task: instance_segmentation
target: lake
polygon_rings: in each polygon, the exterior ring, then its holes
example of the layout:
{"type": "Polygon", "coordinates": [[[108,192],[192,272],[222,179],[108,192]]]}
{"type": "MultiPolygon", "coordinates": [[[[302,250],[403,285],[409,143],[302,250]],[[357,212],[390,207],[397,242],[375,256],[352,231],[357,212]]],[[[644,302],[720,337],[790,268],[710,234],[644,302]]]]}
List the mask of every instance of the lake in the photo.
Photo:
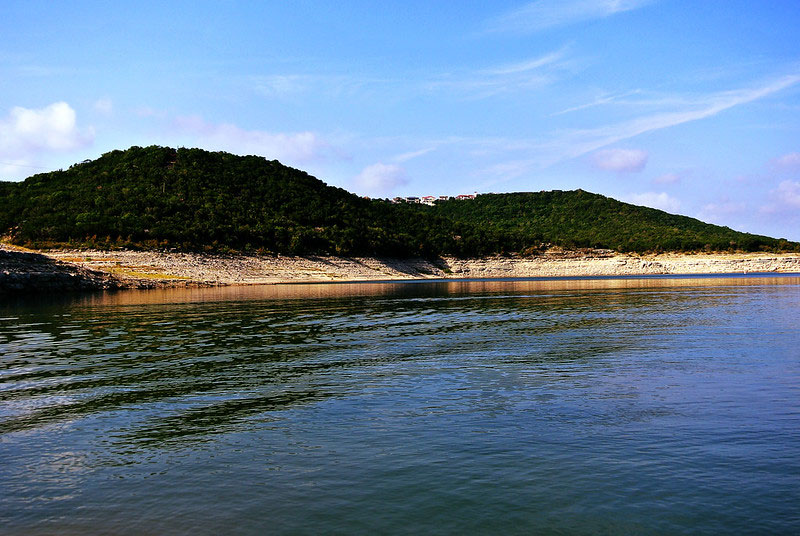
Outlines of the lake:
{"type": "Polygon", "coordinates": [[[4,534],[462,534],[800,534],[800,275],[291,285],[124,292],[67,297],[0,298],[0,531],[4,534]]]}

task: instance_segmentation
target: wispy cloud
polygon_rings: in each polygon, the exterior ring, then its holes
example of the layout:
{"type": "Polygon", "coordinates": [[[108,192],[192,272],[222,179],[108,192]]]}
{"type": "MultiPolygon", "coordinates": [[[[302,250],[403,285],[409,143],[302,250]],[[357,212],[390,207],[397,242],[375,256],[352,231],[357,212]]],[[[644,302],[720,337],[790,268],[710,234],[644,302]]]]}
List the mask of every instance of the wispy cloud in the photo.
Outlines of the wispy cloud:
{"type": "Polygon", "coordinates": [[[645,116],[621,123],[592,129],[577,130],[565,137],[575,141],[572,151],[572,157],[578,156],[605,146],[649,132],[711,117],[729,109],[760,99],[797,84],[800,80],[800,75],[789,75],[757,87],[716,93],[696,98],[687,105],[686,109],[676,110],[645,116]]]}
{"type": "Polygon", "coordinates": [[[106,97],[96,100],[93,106],[95,112],[101,115],[106,116],[111,116],[113,113],[113,103],[111,99],[106,97]]]}
{"type": "MultiPolygon", "coordinates": [[[[522,144],[526,157],[511,159],[499,164],[494,164],[480,171],[484,176],[493,177],[486,185],[490,185],[509,180],[535,170],[540,170],[564,161],[576,158],[646,133],[712,117],[732,108],[764,98],[800,83],[800,75],[792,74],[773,80],[766,81],[754,87],[695,96],[665,99],[664,105],[668,110],[654,112],[623,122],[582,129],[563,130],[550,133],[545,140],[530,140],[522,144]]],[[[505,151],[509,154],[523,151],[505,151]]]]}
{"type": "Polygon", "coordinates": [[[518,8],[500,15],[489,22],[488,30],[492,32],[532,33],[554,27],[563,26],[587,20],[603,18],[619,13],[638,9],[654,2],[654,0],[538,0],[524,5],[518,8]]]}
{"type": "Polygon", "coordinates": [[[730,220],[732,216],[740,215],[745,212],[747,208],[745,203],[731,200],[727,197],[716,202],[706,204],[701,209],[697,217],[703,221],[714,223],[718,223],[730,220]]]}
{"type": "Polygon", "coordinates": [[[457,92],[472,98],[485,98],[505,93],[537,89],[551,84],[556,81],[567,71],[574,68],[576,62],[567,56],[567,46],[559,50],[550,52],[543,55],[512,63],[504,64],[471,71],[442,75],[424,83],[424,87],[433,91],[457,92]]]}
{"type": "Polygon", "coordinates": [[[535,56],[495,65],[458,68],[445,72],[414,73],[387,77],[366,76],[356,73],[277,73],[249,76],[242,79],[241,84],[252,92],[268,99],[287,99],[300,96],[316,99],[347,98],[363,98],[367,96],[401,95],[405,98],[422,94],[445,93],[447,97],[484,98],[500,94],[540,88],[561,79],[565,74],[580,69],[580,61],[569,55],[570,45],[566,45],[561,48],[535,56]]]}
{"type": "Polygon", "coordinates": [[[769,223],[774,230],[770,234],[774,236],[784,237],[793,240],[800,240],[798,233],[800,226],[800,181],[794,180],[782,180],[775,188],[770,190],[767,201],[759,207],[758,214],[764,221],[769,223]]]}
{"type": "Polygon", "coordinates": [[[800,171],[800,152],[792,152],[794,153],[789,153],[777,158],[770,163],[773,170],[779,173],[784,172],[789,172],[800,171]]]}
{"type": "Polygon", "coordinates": [[[271,159],[278,159],[294,164],[305,163],[322,157],[328,152],[329,146],[317,133],[309,131],[288,133],[278,133],[260,130],[247,130],[232,124],[216,124],[208,122],[198,115],[176,118],[174,125],[178,132],[190,138],[193,145],[212,150],[222,150],[240,154],[255,154],[271,159]]]}
{"type": "Polygon", "coordinates": [[[348,73],[275,73],[263,75],[247,76],[242,83],[255,93],[263,97],[272,98],[286,98],[309,95],[329,97],[352,96],[359,95],[370,89],[378,89],[395,88],[399,86],[408,87],[409,80],[364,76],[348,73]]]}
{"type": "Polygon", "coordinates": [[[595,167],[603,170],[612,171],[623,173],[630,173],[641,172],[644,168],[647,162],[649,156],[647,152],[642,150],[628,149],[609,149],[600,151],[594,154],[592,160],[595,167]]]}
{"type": "Polygon", "coordinates": [[[20,65],[16,67],[15,71],[17,75],[21,77],[40,78],[47,78],[61,76],[71,74],[76,74],[78,71],[72,68],[64,66],[48,66],[27,64],[29,65],[20,65]]]}
{"type": "Polygon", "coordinates": [[[800,207],[800,182],[792,180],[784,180],[774,189],[770,191],[770,197],[772,201],[769,204],[762,206],[761,211],[765,213],[786,212],[790,211],[795,214],[800,207]]]}
{"type": "Polygon", "coordinates": [[[555,64],[561,60],[565,54],[565,50],[563,49],[558,51],[552,52],[540,57],[529,59],[525,61],[501,66],[485,70],[484,73],[490,75],[506,75],[523,73],[542,68],[543,67],[555,64]]]}
{"type": "Polygon", "coordinates": [[[800,209],[800,182],[787,180],[781,182],[775,192],[778,197],[783,200],[783,203],[795,209],[800,209]]]}
{"type": "Polygon", "coordinates": [[[664,184],[662,185],[671,184],[676,184],[680,182],[682,178],[682,175],[677,173],[666,173],[655,178],[651,181],[655,184],[664,184]]]}
{"type": "Polygon", "coordinates": [[[167,118],[169,114],[166,110],[157,109],[147,105],[143,105],[136,108],[132,111],[139,117],[146,118],[156,118],[163,119],[167,118]]]}
{"type": "Polygon", "coordinates": [[[274,74],[264,76],[252,77],[252,84],[256,91],[264,96],[271,97],[278,96],[280,97],[304,92],[308,90],[310,85],[314,82],[314,78],[308,75],[290,74],[274,74]]]}
{"type": "Polygon", "coordinates": [[[643,193],[636,193],[623,196],[622,200],[637,205],[641,205],[673,213],[679,212],[681,205],[680,201],[676,198],[671,196],[664,192],[645,192],[643,193]]]}
{"type": "Polygon", "coordinates": [[[420,150],[406,152],[395,156],[391,159],[395,162],[401,163],[409,161],[425,155],[435,150],[436,148],[435,146],[431,146],[420,150]]]}
{"type": "Polygon", "coordinates": [[[582,104],[570,107],[551,114],[551,117],[553,117],[587,109],[612,103],[629,96],[641,93],[641,90],[635,90],[616,95],[610,94],[603,95],[587,103],[582,104]]]}

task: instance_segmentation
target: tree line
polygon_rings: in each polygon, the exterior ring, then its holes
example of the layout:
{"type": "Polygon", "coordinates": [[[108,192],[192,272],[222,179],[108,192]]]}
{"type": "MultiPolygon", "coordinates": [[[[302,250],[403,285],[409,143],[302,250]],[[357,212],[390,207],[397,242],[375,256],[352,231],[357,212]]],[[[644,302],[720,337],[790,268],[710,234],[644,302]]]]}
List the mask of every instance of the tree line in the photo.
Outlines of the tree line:
{"type": "Polygon", "coordinates": [[[161,249],[192,251],[243,251],[303,255],[372,255],[401,257],[451,255],[469,257],[508,253],[534,255],[550,245],[568,248],[605,248],[623,252],[712,250],[717,251],[800,251],[798,243],[745,233],[653,209],[631,205],[582,190],[480,195],[474,200],[437,201],[434,206],[391,203],[387,200],[369,200],[326,184],[302,171],[263,158],[194,149],[151,146],[112,151],[97,159],[73,165],[69,169],[35,175],[20,183],[0,182],[0,231],[10,242],[31,247],[73,247],[161,249]]]}

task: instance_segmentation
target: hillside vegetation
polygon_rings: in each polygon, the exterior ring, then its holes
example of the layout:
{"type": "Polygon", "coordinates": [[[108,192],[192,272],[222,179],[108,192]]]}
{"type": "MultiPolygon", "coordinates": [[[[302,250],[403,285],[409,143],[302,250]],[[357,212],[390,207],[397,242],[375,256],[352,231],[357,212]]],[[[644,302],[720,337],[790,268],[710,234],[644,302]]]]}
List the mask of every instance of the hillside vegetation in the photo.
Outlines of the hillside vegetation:
{"type": "Polygon", "coordinates": [[[67,170],[35,175],[20,183],[0,182],[0,232],[13,243],[35,247],[118,247],[207,251],[246,250],[288,254],[420,256],[442,255],[477,256],[500,253],[534,254],[550,245],[572,248],[604,248],[622,251],[768,250],[800,251],[800,244],[745,233],[648,208],[631,205],[581,190],[482,195],[471,201],[441,201],[431,207],[360,198],[340,188],[331,187],[303,172],[257,156],[242,156],[196,149],[174,149],[154,146],[109,152],[97,159],[74,165],[67,170]]]}

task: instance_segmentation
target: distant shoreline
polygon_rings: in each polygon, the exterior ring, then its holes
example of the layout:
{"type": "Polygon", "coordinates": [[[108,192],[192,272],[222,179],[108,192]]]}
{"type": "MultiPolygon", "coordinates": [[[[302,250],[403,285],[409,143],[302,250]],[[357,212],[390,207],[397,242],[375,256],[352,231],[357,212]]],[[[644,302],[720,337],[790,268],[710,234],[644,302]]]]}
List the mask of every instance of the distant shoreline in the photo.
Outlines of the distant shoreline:
{"type": "Polygon", "coordinates": [[[398,259],[363,257],[297,257],[293,256],[233,255],[140,251],[55,250],[36,252],[0,245],[0,291],[17,292],[44,290],[96,290],[279,284],[288,283],[478,279],[576,277],[607,277],[663,275],[774,273],[800,273],[800,254],[744,253],[716,253],[633,255],[606,251],[551,251],[532,257],[500,256],[472,259],[445,257],[434,259],[398,259]]]}

